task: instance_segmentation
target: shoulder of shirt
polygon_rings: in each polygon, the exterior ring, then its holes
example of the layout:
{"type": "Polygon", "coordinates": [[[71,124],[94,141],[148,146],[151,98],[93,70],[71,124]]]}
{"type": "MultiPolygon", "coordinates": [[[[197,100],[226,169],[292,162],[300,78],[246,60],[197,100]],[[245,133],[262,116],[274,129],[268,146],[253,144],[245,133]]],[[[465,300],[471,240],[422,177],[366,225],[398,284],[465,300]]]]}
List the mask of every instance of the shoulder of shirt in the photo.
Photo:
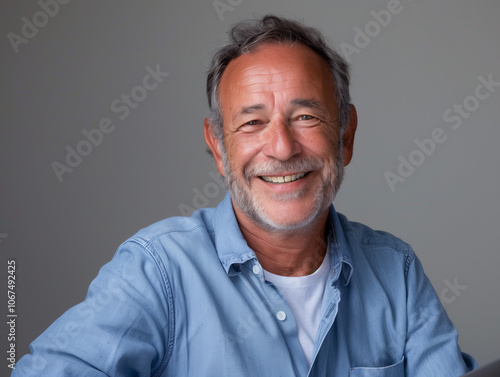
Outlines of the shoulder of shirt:
{"type": "Polygon", "coordinates": [[[411,260],[415,259],[415,253],[410,245],[399,238],[385,231],[375,230],[366,225],[356,222],[348,220],[345,215],[338,213],[339,219],[348,243],[356,243],[364,249],[371,250],[379,248],[384,248],[395,252],[404,254],[405,257],[411,260]]]}
{"type": "Polygon", "coordinates": [[[176,233],[183,233],[188,234],[197,230],[201,230],[209,233],[213,232],[212,224],[211,220],[214,208],[204,208],[196,211],[190,216],[176,216],[167,218],[152,224],[140,230],[126,241],[140,241],[141,244],[150,243],[159,238],[175,234],[176,233]]]}

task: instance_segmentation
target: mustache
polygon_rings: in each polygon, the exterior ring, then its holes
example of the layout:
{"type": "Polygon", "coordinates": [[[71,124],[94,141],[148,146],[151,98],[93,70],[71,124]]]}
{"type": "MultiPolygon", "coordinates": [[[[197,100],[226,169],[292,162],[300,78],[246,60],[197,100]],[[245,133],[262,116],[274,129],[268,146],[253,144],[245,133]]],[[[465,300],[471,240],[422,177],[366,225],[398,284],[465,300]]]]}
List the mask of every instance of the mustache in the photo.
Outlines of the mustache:
{"type": "Polygon", "coordinates": [[[244,169],[244,176],[247,181],[253,176],[272,175],[284,175],[287,173],[295,172],[296,173],[322,169],[324,166],[324,162],[320,159],[309,156],[305,157],[293,157],[289,160],[283,161],[272,159],[246,166],[244,169]]]}

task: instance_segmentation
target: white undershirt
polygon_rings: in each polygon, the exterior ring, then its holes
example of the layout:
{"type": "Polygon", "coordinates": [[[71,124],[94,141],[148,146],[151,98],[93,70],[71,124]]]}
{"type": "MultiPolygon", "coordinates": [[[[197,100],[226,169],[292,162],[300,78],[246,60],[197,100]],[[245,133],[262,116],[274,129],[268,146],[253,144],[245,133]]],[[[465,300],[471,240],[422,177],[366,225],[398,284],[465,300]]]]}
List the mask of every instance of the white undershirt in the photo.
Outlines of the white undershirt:
{"type": "Polygon", "coordinates": [[[299,340],[309,365],[311,365],[316,335],[321,318],[321,308],[325,287],[327,283],[330,264],[329,252],[327,252],[321,266],[313,274],[305,276],[292,277],[276,275],[264,270],[264,275],[265,279],[271,282],[278,288],[285,298],[297,323],[299,340]]]}

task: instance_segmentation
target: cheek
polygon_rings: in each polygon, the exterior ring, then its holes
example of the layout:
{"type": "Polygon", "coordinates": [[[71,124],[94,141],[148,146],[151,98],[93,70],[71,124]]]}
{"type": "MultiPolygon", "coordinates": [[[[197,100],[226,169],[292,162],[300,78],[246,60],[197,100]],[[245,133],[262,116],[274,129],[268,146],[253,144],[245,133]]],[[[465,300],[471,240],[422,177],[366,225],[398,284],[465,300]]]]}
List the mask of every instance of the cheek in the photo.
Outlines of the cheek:
{"type": "Polygon", "coordinates": [[[336,127],[329,125],[322,130],[324,137],[328,142],[331,146],[332,145],[336,146],[338,143],[340,130],[336,127]]]}
{"type": "Polygon", "coordinates": [[[310,130],[306,133],[302,135],[302,145],[308,150],[312,153],[324,159],[329,159],[335,157],[338,144],[338,135],[336,131],[329,128],[321,128],[323,129],[310,130]]]}
{"type": "Polygon", "coordinates": [[[228,159],[235,170],[240,170],[251,161],[253,157],[257,155],[260,149],[259,144],[256,140],[252,140],[252,137],[248,137],[245,135],[241,135],[237,137],[232,137],[228,136],[225,142],[228,159]]]}

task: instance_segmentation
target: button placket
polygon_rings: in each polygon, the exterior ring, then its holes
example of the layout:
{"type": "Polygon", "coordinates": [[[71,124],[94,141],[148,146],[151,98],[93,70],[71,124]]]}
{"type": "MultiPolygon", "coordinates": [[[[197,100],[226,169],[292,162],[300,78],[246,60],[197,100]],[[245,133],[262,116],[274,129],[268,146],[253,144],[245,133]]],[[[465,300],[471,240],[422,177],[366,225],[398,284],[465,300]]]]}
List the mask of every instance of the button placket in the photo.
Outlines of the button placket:
{"type": "MultiPolygon", "coordinates": [[[[283,297],[279,292],[277,288],[272,283],[266,282],[263,287],[265,289],[263,290],[272,289],[273,291],[271,295],[268,294],[268,298],[270,299],[270,303],[272,303],[273,309],[270,309],[275,312],[275,317],[278,321],[283,322],[287,319],[287,314],[283,309],[282,311],[283,304],[287,305],[283,297]]],[[[263,277],[263,270],[259,263],[255,262],[251,268],[252,273],[257,277],[263,277]]]]}

